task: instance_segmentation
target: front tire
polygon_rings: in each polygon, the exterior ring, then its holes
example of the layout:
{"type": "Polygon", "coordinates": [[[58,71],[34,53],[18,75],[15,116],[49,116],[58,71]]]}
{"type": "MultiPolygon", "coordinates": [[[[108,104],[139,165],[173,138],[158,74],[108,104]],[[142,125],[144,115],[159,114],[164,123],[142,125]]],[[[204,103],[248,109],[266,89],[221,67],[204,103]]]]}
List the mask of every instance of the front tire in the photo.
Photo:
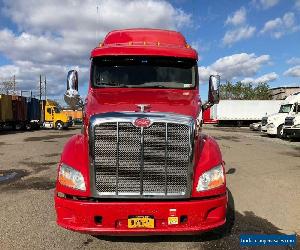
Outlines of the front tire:
{"type": "Polygon", "coordinates": [[[281,139],[285,138],[284,137],[283,130],[283,125],[282,123],[279,127],[278,125],[277,132],[277,137],[281,139]]]}
{"type": "Polygon", "coordinates": [[[60,130],[62,130],[64,125],[62,121],[57,121],[55,125],[55,129],[60,130]]]}

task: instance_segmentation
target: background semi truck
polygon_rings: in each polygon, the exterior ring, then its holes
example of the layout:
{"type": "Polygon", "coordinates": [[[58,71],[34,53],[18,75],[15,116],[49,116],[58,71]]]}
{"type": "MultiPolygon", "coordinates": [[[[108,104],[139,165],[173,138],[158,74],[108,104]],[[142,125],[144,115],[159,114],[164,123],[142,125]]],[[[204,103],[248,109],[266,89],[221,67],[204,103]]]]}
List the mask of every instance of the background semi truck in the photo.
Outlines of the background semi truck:
{"type": "Polygon", "coordinates": [[[255,122],[261,121],[262,117],[267,116],[265,115],[271,114],[278,111],[281,101],[277,100],[220,100],[219,103],[210,108],[210,121],[204,115],[204,123],[217,123],[220,125],[248,125],[255,122]]]}
{"type": "Polygon", "coordinates": [[[44,111],[45,111],[44,121],[43,126],[46,128],[53,128],[61,130],[59,129],[67,128],[71,126],[72,126],[72,117],[67,114],[68,113],[63,112],[60,106],[57,102],[51,100],[47,100],[45,103],[44,111]]]}
{"type": "Polygon", "coordinates": [[[283,127],[285,122],[285,118],[292,116],[293,116],[300,110],[296,110],[300,107],[298,107],[298,103],[300,102],[300,92],[288,96],[284,101],[281,101],[281,104],[278,112],[270,115],[262,119],[262,125],[261,130],[267,134],[271,136],[283,137],[283,127]]]}
{"type": "Polygon", "coordinates": [[[289,116],[285,118],[285,122],[283,128],[283,137],[286,138],[286,137],[291,138],[300,138],[300,103],[296,103],[295,106],[295,114],[291,116],[289,116]]]}
{"type": "MultiPolygon", "coordinates": [[[[227,196],[224,164],[218,144],[213,138],[201,133],[202,110],[210,107],[219,100],[220,76],[210,76],[208,102],[202,104],[199,97],[198,55],[196,51],[189,46],[181,34],[174,31],[150,29],[131,29],[110,32],[101,44],[91,52],[91,70],[88,94],[85,102],[82,133],[74,136],[66,143],[59,163],[55,194],[55,205],[58,224],[67,229],[92,234],[125,235],[168,234],[189,234],[203,232],[223,226],[226,222],[227,196]]],[[[78,73],[73,70],[68,73],[68,87],[64,98],[71,107],[81,105],[78,90],[78,73]]]]}

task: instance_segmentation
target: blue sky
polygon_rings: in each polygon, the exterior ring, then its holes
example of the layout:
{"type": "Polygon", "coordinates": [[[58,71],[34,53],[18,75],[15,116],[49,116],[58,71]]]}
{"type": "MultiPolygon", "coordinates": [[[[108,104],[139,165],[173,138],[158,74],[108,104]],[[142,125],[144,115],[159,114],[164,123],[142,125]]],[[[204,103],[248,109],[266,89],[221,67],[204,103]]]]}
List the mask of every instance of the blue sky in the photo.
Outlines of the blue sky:
{"type": "MultiPolygon", "coordinates": [[[[300,29],[298,28],[292,32],[288,31],[288,28],[283,28],[286,33],[278,37],[274,37],[271,32],[262,33],[265,23],[271,20],[275,20],[282,17],[287,13],[294,13],[296,28],[300,24],[300,9],[295,8],[296,1],[274,1],[274,6],[264,6],[258,1],[228,1],[224,0],[214,1],[205,0],[199,1],[179,1],[173,0],[172,3],[179,8],[183,9],[187,12],[192,14],[195,24],[192,26],[181,31],[186,37],[191,44],[199,44],[198,52],[200,56],[199,66],[203,65],[205,66],[210,65],[215,62],[218,58],[241,53],[255,53],[257,56],[262,55],[270,55],[270,62],[260,68],[252,78],[254,79],[274,71],[279,76],[275,80],[268,82],[272,87],[292,85],[300,86],[300,73],[298,77],[287,76],[283,73],[293,66],[300,64],[300,29]],[[226,32],[236,28],[225,23],[229,16],[232,16],[239,10],[245,8],[246,17],[244,23],[238,26],[243,26],[254,27],[255,31],[253,35],[246,39],[242,39],[231,44],[225,45],[222,42],[226,32]],[[294,58],[295,63],[287,62],[292,58],[294,58]],[[194,27],[198,24],[198,27],[194,27]]],[[[203,98],[207,91],[207,84],[200,85],[203,98]]],[[[243,80],[243,77],[237,77],[236,81],[243,80]]]]}
{"type": "Polygon", "coordinates": [[[81,93],[85,95],[88,78],[89,51],[101,41],[106,33],[113,29],[139,27],[174,29],[183,33],[189,43],[197,49],[200,57],[199,61],[200,87],[202,99],[206,99],[207,87],[207,81],[209,74],[216,73],[220,74],[223,80],[253,82],[267,81],[271,87],[300,85],[300,0],[252,0],[248,1],[236,0],[200,0],[196,1],[180,0],[150,0],[80,1],[44,1],[0,0],[1,13],[0,18],[0,80],[8,79],[15,73],[19,89],[37,89],[38,74],[47,75],[49,86],[49,94],[58,98],[62,96],[65,86],[66,73],[71,67],[79,70],[80,75],[81,93]],[[98,5],[100,12],[96,11],[98,5]]]}

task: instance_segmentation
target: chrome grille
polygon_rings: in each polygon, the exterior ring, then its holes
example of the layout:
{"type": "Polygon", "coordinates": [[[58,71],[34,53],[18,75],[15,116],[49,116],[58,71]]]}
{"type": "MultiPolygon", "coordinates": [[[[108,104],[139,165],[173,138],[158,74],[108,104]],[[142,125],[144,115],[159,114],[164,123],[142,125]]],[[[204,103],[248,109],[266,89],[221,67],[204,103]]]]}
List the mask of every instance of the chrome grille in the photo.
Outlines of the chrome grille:
{"type": "Polygon", "coordinates": [[[294,124],[294,117],[289,117],[285,118],[285,126],[293,126],[294,124]]]}
{"type": "Polygon", "coordinates": [[[100,197],[114,197],[125,198],[129,197],[144,198],[154,198],[158,196],[168,198],[177,198],[189,196],[191,187],[191,157],[192,153],[191,140],[191,127],[187,124],[182,124],[166,122],[154,122],[149,128],[140,128],[136,127],[130,122],[119,122],[105,122],[95,125],[92,131],[94,131],[92,148],[94,177],[94,182],[97,193],[100,197]]]}
{"type": "Polygon", "coordinates": [[[267,120],[268,118],[267,117],[263,117],[261,123],[262,123],[262,127],[263,126],[267,125],[267,120]]]}

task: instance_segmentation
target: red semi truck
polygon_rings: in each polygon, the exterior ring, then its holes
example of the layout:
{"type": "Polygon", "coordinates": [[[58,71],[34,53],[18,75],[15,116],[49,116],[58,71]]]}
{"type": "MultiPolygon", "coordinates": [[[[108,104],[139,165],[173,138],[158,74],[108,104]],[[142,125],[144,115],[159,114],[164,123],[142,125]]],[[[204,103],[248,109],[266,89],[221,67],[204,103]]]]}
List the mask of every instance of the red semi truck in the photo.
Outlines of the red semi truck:
{"type": "MultiPolygon", "coordinates": [[[[188,45],[180,33],[173,31],[150,29],[128,29],[109,32],[101,44],[91,51],[91,66],[89,90],[85,101],[82,133],[71,137],[65,146],[59,164],[55,195],[55,205],[58,225],[68,229],[94,235],[137,235],[170,234],[192,234],[211,230],[224,225],[226,220],[227,198],[224,164],[219,147],[215,140],[201,132],[202,111],[219,101],[218,89],[220,80],[219,76],[210,76],[208,102],[202,104],[199,97],[198,58],[197,52],[188,45]]],[[[65,99],[71,106],[83,105],[78,93],[78,73],[73,70],[68,73],[68,85],[65,99]]]]}

